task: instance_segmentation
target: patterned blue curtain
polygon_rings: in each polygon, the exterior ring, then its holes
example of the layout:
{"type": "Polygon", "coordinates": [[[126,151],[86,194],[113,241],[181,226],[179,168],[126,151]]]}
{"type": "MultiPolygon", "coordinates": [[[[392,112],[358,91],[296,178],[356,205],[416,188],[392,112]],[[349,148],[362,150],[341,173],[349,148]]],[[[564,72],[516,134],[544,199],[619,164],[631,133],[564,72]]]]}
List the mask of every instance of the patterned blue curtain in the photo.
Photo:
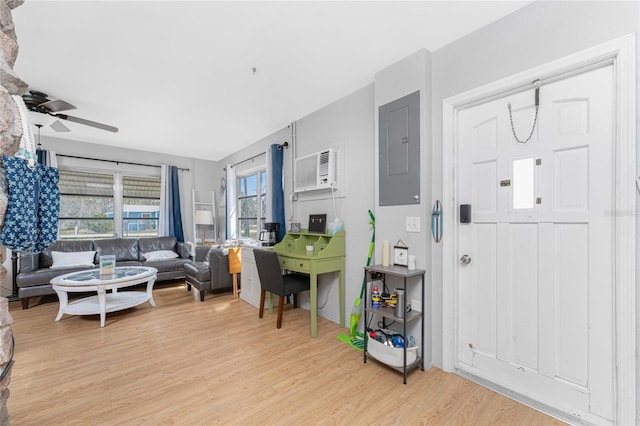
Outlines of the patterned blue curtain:
{"type": "Polygon", "coordinates": [[[0,236],[0,240],[7,247],[16,252],[33,253],[40,253],[56,241],[58,237],[58,220],[60,204],[60,195],[58,186],[59,176],[57,168],[47,166],[47,151],[41,151],[42,155],[31,155],[36,158],[37,166],[34,170],[27,166],[27,161],[21,158],[10,156],[3,156],[8,190],[8,203],[5,219],[0,236]]]}
{"type": "Polygon", "coordinates": [[[284,204],[283,173],[283,160],[284,154],[281,145],[274,144],[270,146],[271,174],[270,178],[272,186],[271,217],[273,222],[280,223],[279,234],[279,240],[282,240],[286,232],[286,228],[284,204]]]}
{"type": "Polygon", "coordinates": [[[170,216],[168,221],[169,227],[169,236],[175,236],[178,242],[184,242],[184,236],[181,216],[179,184],[178,179],[178,168],[175,166],[169,166],[169,170],[170,178],[168,200],[170,204],[169,211],[170,216]]]}

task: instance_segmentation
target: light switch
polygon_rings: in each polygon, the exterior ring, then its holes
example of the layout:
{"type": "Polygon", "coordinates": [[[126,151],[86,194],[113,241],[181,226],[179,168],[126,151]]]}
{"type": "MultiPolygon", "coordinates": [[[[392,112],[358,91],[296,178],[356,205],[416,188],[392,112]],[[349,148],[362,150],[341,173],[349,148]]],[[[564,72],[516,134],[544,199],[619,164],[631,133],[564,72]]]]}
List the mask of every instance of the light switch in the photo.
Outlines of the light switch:
{"type": "Polygon", "coordinates": [[[406,217],[406,232],[415,233],[419,233],[420,231],[420,217],[406,217]]]}

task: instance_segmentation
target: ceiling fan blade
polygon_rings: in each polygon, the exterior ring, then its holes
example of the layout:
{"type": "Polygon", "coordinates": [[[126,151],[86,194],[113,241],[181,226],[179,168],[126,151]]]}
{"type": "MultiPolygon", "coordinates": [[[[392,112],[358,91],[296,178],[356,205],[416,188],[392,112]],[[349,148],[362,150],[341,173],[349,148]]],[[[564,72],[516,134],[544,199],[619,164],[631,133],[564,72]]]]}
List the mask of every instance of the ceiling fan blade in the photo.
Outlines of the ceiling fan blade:
{"type": "Polygon", "coordinates": [[[93,127],[104,130],[112,132],[118,132],[118,128],[113,126],[108,125],[92,121],[64,114],[50,114],[50,115],[66,120],[93,127]]]}
{"type": "Polygon", "coordinates": [[[77,109],[74,105],[62,100],[50,100],[41,104],[37,105],[51,112],[56,112],[74,109],[77,109]]]}
{"type": "Polygon", "coordinates": [[[55,120],[50,126],[54,131],[59,132],[69,132],[70,130],[69,128],[64,125],[61,121],[57,120],[55,120]]]}

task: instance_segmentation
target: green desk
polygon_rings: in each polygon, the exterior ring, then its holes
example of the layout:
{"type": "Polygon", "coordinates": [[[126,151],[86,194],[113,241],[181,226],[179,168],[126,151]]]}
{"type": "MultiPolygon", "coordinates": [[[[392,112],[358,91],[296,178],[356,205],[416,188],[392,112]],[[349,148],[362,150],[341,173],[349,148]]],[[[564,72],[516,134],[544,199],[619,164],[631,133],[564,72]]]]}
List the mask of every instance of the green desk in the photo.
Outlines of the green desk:
{"type": "Polygon", "coordinates": [[[339,291],[340,325],[345,327],[345,231],[340,231],[333,235],[310,233],[305,229],[297,233],[291,232],[287,233],[281,242],[272,247],[277,252],[282,268],[294,272],[309,274],[310,278],[311,328],[311,337],[317,337],[317,275],[332,272],[338,272],[339,278],[339,291]],[[313,245],[313,251],[308,252],[305,247],[313,245]]]}

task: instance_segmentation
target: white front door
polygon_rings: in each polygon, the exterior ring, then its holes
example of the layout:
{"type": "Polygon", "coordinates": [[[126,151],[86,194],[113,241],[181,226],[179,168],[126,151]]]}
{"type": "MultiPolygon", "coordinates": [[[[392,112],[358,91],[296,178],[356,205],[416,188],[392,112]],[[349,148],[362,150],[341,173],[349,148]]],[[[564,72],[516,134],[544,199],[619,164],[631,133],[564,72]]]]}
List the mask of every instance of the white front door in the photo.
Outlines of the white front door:
{"type": "Polygon", "coordinates": [[[456,197],[458,204],[471,204],[471,223],[458,223],[458,257],[467,256],[458,266],[457,325],[457,368],[567,413],[600,423],[613,421],[614,410],[614,219],[613,66],[609,65],[542,86],[536,127],[528,143],[517,143],[511,126],[521,141],[528,138],[535,118],[534,94],[532,90],[494,100],[459,112],[457,130],[458,141],[456,197]],[[512,103],[512,122],[507,105],[512,103]]]}

